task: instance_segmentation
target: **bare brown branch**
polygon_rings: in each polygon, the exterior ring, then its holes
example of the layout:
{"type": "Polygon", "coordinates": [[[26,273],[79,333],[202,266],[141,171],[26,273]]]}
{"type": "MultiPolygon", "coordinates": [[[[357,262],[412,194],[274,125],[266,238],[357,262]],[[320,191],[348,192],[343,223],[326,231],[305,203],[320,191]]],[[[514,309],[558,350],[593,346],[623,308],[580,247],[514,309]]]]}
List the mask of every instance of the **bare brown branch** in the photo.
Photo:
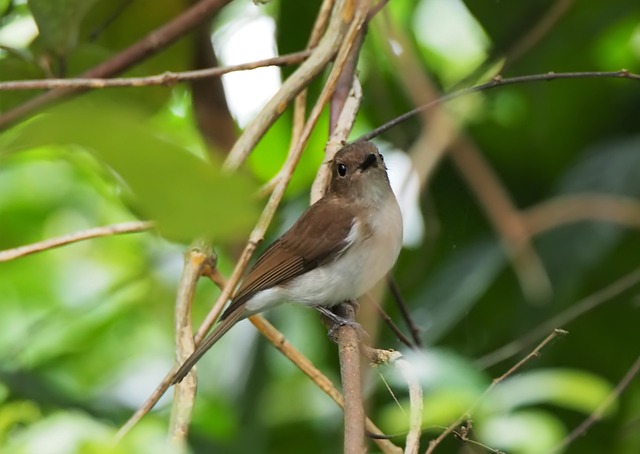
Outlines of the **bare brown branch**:
{"type": "Polygon", "coordinates": [[[4,262],[35,253],[40,252],[59,247],[81,241],[94,238],[146,231],[152,229],[154,226],[153,222],[145,221],[132,221],[100,227],[91,228],[54,238],[4,251],[0,251],[0,262],[4,262]]]}
{"type": "MultiPolygon", "coordinates": [[[[346,324],[339,327],[336,333],[339,353],[341,379],[345,402],[344,411],[344,454],[360,454],[365,451],[364,447],[365,427],[365,414],[362,396],[361,383],[362,378],[360,366],[360,355],[359,346],[360,342],[357,330],[352,326],[346,324]]],[[[338,306],[334,311],[338,316],[355,324],[356,321],[354,305],[345,303],[338,306]]]]}
{"type": "Polygon", "coordinates": [[[255,69],[270,66],[281,66],[300,63],[310,55],[310,50],[302,51],[280,56],[234,65],[179,72],[172,72],[168,71],[162,74],[140,77],[113,78],[85,77],[62,79],[43,79],[0,82],[0,91],[33,90],[65,88],[70,89],[93,89],[154,86],[171,86],[178,83],[218,77],[228,73],[255,69]]]}

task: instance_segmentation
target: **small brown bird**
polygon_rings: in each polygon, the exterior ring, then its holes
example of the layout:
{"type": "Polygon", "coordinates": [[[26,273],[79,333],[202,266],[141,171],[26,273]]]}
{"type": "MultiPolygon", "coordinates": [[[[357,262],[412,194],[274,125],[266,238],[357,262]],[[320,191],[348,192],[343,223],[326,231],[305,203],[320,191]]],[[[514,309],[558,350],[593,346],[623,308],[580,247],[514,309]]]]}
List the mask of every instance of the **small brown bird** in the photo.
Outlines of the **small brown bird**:
{"type": "Polygon", "coordinates": [[[200,344],[174,375],[173,384],[180,382],[206,351],[240,320],[286,302],[315,306],[331,307],[344,301],[362,296],[389,272],[398,257],[402,243],[402,218],[398,204],[391,188],[382,156],[374,144],[366,141],[349,145],[340,150],[331,162],[331,175],[327,193],[305,211],[295,224],[266,250],[251,269],[215,328],[200,344]]]}

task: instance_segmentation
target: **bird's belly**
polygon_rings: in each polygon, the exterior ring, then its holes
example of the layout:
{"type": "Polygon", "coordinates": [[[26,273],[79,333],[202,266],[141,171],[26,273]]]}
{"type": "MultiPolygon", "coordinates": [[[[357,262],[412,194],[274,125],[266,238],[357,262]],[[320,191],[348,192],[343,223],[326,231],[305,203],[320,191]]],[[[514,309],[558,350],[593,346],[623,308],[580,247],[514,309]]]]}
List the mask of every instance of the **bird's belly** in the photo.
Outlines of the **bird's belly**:
{"type": "Polygon", "coordinates": [[[355,235],[365,239],[356,240],[338,260],[322,265],[295,278],[284,284],[258,292],[247,302],[245,307],[249,313],[256,313],[285,302],[291,302],[313,306],[317,305],[332,306],[346,300],[360,297],[368,291],[388,273],[398,257],[402,243],[402,220],[399,208],[394,200],[388,210],[369,219],[365,228],[360,224],[355,235]],[[376,232],[371,235],[366,232],[376,232]]]}
{"type": "Polygon", "coordinates": [[[287,301],[311,305],[320,305],[331,306],[346,300],[362,296],[387,274],[397,259],[401,245],[401,223],[399,229],[394,228],[388,231],[382,230],[377,238],[371,237],[352,246],[344,255],[334,262],[323,265],[294,279],[285,285],[283,289],[287,301]]]}

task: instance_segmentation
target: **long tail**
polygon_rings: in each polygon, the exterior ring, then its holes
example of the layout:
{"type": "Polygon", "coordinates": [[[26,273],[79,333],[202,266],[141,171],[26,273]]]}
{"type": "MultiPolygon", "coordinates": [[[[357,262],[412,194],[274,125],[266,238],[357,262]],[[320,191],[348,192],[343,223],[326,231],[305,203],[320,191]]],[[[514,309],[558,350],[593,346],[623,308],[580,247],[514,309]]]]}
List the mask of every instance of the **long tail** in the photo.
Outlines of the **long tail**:
{"type": "Polygon", "coordinates": [[[239,321],[245,317],[244,309],[239,308],[220,321],[216,327],[204,340],[199,343],[194,351],[179,368],[172,377],[171,384],[174,385],[182,381],[203,355],[228,331],[239,321]]]}

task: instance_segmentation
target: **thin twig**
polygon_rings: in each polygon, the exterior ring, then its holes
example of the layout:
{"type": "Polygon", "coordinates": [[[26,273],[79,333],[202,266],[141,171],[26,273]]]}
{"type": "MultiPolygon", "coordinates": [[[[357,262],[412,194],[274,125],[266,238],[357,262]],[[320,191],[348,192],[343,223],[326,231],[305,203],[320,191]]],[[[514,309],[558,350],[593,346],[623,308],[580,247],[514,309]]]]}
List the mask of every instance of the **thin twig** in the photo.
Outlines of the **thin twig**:
{"type": "Polygon", "coordinates": [[[562,451],[579,437],[584,435],[590,427],[602,419],[605,412],[615,400],[619,398],[623,392],[640,371],[640,356],[638,356],[633,364],[624,376],[619,382],[614,389],[596,409],[593,413],[578,426],[567,436],[563,439],[561,443],[552,450],[552,452],[558,452],[562,451]]]}
{"type": "Polygon", "coordinates": [[[108,236],[146,231],[154,228],[154,223],[147,221],[132,221],[127,222],[92,228],[49,239],[43,241],[6,250],[0,252],[0,262],[4,262],[35,253],[44,251],[77,242],[89,239],[108,236]]]}
{"type": "Polygon", "coordinates": [[[398,369],[407,383],[409,391],[410,409],[410,420],[409,433],[407,434],[404,454],[417,454],[419,447],[420,437],[422,433],[423,403],[423,395],[420,381],[411,363],[402,357],[396,359],[393,363],[396,369],[398,369]]]}
{"type": "MultiPolygon", "coordinates": [[[[404,454],[414,454],[418,452],[420,437],[422,433],[423,401],[423,396],[421,384],[419,378],[410,362],[399,352],[392,350],[385,350],[372,348],[361,342],[360,350],[365,357],[373,364],[377,366],[381,365],[385,365],[393,367],[397,369],[407,383],[409,392],[410,410],[410,429],[407,435],[404,454]]],[[[387,383],[387,388],[394,398],[395,401],[398,402],[387,383]]]]}
{"type": "Polygon", "coordinates": [[[366,141],[370,140],[420,113],[439,105],[469,94],[493,89],[497,87],[527,83],[571,79],[604,78],[630,79],[640,81],[640,74],[631,73],[627,70],[623,69],[622,70],[609,72],[604,71],[582,72],[563,72],[559,73],[553,72],[548,73],[504,78],[498,75],[488,82],[458,90],[442,96],[403,114],[365,134],[356,139],[351,143],[366,141]]]}
{"type": "MultiPolygon", "coordinates": [[[[98,78],[107,77],[122,72],[154,54],[176,41],[212,16],[232,0],[200,0],[175,18],[148,34],[143,38],[118,54],[82,74],[80,78],[98,78]]],[[[70,88],[58,88],[50,91],[31,99],[0,115],[0,130],[3,130],[45,106],[69,96],[83,91],[82,89],[70,88]]]]}
{"type": "Polygon", "coordinates": [[[412,319],[405,301],[401,294],[400,289],[392,274],[389,274],[387,280],[388,287],[399,310],[411,334],[415,347],[422,348],[422,340],[420,336],[421,331],[419,326],[415,324],[414,320],[412,319]]]}
{"type": "Polygon", "coordinates": [[[33,90],[64,88],[85,88],[94,89],[128,87],[159,86],[171,86],[177,83],[221,76],[228,73],[255,69],[270,66],[281,66],[303,62],[311,53],[310,49],[289,54],[235,65],[179,72],[168,71],[161,74],[141,77],[111,78],[79,78],[57,79],[43,79],[0,82],[0,91],[33,90]]]}
{"type": "Polygon", "coordinates": [[[518,362],[506,372],[493,380],[491,384],[473,404],[458,418],[453,422],[435,439],[431,441],[425,454],[429,454],[433,453],[437,446],[462,423],[465,419],[469,419],[478,406],[482,403],[489,393],[501,382],[514,373],[534,357],[538,357],[542,349],[549,343],[558,336],[567,334],[565,330],[555,329],[528,354],[523,359],[518,362]]]}
{"type": "MultiPolygon", "coordinates": [[[[184,266],[178,288],[175,309],[176,362],[181,365],[189,356],[195,348],[191,318],[191,307],[198,280],[206,269],[212,270],[216,269],[215,256],[210,246],[203,241],[201,244],[190,248],[185,255],[184,266]]],[[[182,446],[186,441],[196,394],[197,378],[194,368],[184,379],[183,381],[174,387],[174,397],[169,426],[169,437],[173,444],[182,446]]]]}
{"type": "Polygon", "coordinates": [[[373,304],[376,310],[383,320],[401,342],[411,349],[415,349],[418,348],[400,329],[394,322],[391,318],[377,302],[372,298],[368,298],[370,303],[373,304]]]}
{"type": "Polygon", "coordinates": [[[637,269],[604,288],[586,297],[574,304],[564,311],[538,326],[520,339],[515,340],[500,348],[482,357],[475,362],[476,366],[482,369],[489,367],[515,354],[534,342],[555,327],[560,326],[566,327],[568,324],[580,316],[592,310],[616,296],[640,283],[640,269],[637,269]]]}

